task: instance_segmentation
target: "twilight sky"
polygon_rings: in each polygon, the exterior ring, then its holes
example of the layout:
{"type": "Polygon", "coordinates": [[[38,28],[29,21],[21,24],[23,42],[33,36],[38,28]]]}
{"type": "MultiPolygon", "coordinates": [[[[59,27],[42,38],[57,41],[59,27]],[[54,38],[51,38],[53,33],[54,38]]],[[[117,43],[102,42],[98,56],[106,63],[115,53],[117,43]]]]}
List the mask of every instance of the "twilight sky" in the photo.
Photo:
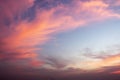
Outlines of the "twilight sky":
{"type": "Polygon", "coordinates": [[[0,0],[0,79],[3,80],[120,80],[120,0],[0,0]]]}

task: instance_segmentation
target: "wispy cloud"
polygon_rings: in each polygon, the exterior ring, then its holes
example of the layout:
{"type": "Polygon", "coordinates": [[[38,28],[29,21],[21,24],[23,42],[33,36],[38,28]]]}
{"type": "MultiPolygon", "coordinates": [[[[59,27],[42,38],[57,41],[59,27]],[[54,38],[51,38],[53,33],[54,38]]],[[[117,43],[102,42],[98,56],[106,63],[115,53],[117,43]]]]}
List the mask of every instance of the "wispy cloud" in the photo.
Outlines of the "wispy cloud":
{"type": "MultiPolygon", "coordinates": [[[[109,9],[110,5],[101,0],[99,1],[93,1],[95,0],[87,1],[83,1],[85,2],[79,1],[73,1],[69,4],[57,4],[57,6],[56,7],[52,7],[49,9],[42,9],[34,5],[38,5],[32,0],[28,0],[24,1],[22,0],[18,2],[14,1],[16,0],[8,1],[4,1],[2,0],[0,4],[1,4],[2,11],[1,14],[2,14],[0,17],[1,26],[0,33],[0,45],[1,43],[0,50],[1,54],[0,55],[0,60],[5,60],[9,62],[10,60],[14,61],[15,60],[22,60],[24,59],[30,61],[28,62],[36,61],[31,64],[40,66],[38,64],[38,63],[42,63],[38,58],[39,53],[38,55],[35,51],[40,49],[42,49],[36,46],[41,45],[42,45],[46,43],[48,40],[52,39],[53,35],[69,30],[75,29],[79,27],[83,27],[83,26],[88,24],[92,22],[93,23],[97,21],[101,21],[106,19],[113,18],[113,17],[120,18],[120,14],[114,12],[113,10],[109,9]],[[30,21],[27,19],[29,18],[21,19],[21,16],[23,13],[24,12],[33,7],[34,7],[35,11],[35,17],[30,21]],[[18,19],[15,18],[17,15],[18,19]],[[9,20],[7,23],[6,19],[6,17],[8,21],[9,20]],[[10,6],[10,10],[9,8],[10,6]],[[8,23],[9,21],[9,25],[8,23]]],[[[111,59],[115,60],[115,61],[119,59],[118,57],[114,57],[114,59],[112,58],[106,59],[99,63],[111,65],[112,64],[114,63],[108,61],[111,61],[111,59]]],[[[57,63],[55,59],[54,62],[55,63],[52,62],[52,64],[56,65],[57,63]]],[[[50,60],[48,61],[54,61],[50,59],[48,59],[50,60]]]]}

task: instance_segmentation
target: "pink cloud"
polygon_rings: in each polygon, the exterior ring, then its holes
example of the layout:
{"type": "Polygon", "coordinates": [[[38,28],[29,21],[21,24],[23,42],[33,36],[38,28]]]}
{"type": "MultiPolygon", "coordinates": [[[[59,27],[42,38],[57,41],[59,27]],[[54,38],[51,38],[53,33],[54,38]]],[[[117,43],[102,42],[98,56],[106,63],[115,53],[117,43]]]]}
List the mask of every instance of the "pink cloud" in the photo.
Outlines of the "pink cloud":
{"type": "MultiPolygon", "coordinates": [[[[12,23],[9,28],[4,28],[5,24],[4,26],[3,23],[1,23],[2,27],[0,28],[4,31],[1,34],[1,45],[3,42],[3,45],[1,47],[3,54],[0,55],[0,58],[11,58],[7,55],[10,54],[17,53],[12,58],[17,59],[15,58],[21,59],[25,58],[26,59],[28,58],[34,61],[35,60],[37,59],[38,55],[35,51],[40,49],[39,48],[35,46],[40,45],[41,45],[45,44],[48,40],[52,39],[53,36],[51,36],[61,32],[70,30],[78,28],[88,24],[91,22],[101,21],[109,18],[116,17],[120,17],[120,15],[116,13],[115,13],[111,10],[108,9],[109,5],[110,4],[107,4],[102,1],[91,1],[87,2],[75,1],[73,2],[69,5],[60,5],[56,7],[54,7],[48,10],[42,10],[40,11],[37,7],[36,12],[36,14],[35,19],[30,22],[26,20],[19,20],[19,21],[16,25],[13,20],[12,20],[15,14],[20,14],[27,9],[33,5],[35,3],[31,0],[22,1],[24,0],[22,0],[18,2],[15,2],[14,0],[10,2],[6,2],[3,1],[1,4],[3,8],[2,16],[0,16],[2,22],[3,22],[2,20],[6,17],[10,19],[12,23]],[[6,7],[5,3],[8,5],[6,7]],[[11,6],[11,9],[8,8],[11,6]]],[[[37,65],[39,63],[39,59],[37,62],[33,62],[33,64],[37,65]]]]}
{"type": "Polygon", "coordinates": [[[118,71],[110,72],[113,74],[120,74],[120,73],[119,69],[118,71]]]}

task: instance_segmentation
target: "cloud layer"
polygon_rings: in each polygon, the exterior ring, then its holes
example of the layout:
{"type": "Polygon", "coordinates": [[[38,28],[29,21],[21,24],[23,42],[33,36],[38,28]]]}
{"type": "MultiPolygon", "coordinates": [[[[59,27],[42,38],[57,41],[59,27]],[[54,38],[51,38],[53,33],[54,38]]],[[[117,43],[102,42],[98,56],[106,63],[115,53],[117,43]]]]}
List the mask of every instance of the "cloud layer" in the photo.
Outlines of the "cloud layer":
{"type": "MultiPolygon", "coordinates": [[[[45,44],[47,41],[52,40],[52,39],[56,34],[75,29],[93,23],[106,20],[112,18],[120,18],[120,14],[119,13],[114,11],[114,9],[109,7],[111,7],[120,6],[119,4],[115,3],[111,5],[110,2],[105,2],[101,0],[97,0],[83,1],[79,0],[75,1],[70,1],[69,4],[61,1],[61,0],[55,3],[54,4],[55,0],[50,0],[52,1],[46,0],[42,2],[48,3],[48,5],[44,4],[45,5],[41,6],[42,5],[41,1],[35,0],[19,0],[21,1],[13,0],[10,1],[6,0],[1,0],[0,3],[0,11],[2,11],[0,17],[0,62],[5,63],[3,62],[11,63],[14,65],[29,66],[27,65],[34,67],[38,67],[45,64],[48,64],[56,68],[66,67],[66,63],[63,63],[56,59],[50,58],[52,57],[46,58],[45,59],[47,60],[42,60],[39,58],[40,54],[36,51],[39,50],[39,52],[42,48],[41,46],[45,44]],[[29,12],[32,14],[25,14],[29,12]]],[[[91,64],[89,65],[89,61],[87,66],[93,66],[95,68],[99,68],[107,66],[114,66],[112,65],[118,66],[119,61],[120,57],[119,55],[115,55],[115,56],[108,57],[96,62],[90,62],[91,64]]],[[[112,72],[115,73],[119,73],[117,72],[112,72]]]]}

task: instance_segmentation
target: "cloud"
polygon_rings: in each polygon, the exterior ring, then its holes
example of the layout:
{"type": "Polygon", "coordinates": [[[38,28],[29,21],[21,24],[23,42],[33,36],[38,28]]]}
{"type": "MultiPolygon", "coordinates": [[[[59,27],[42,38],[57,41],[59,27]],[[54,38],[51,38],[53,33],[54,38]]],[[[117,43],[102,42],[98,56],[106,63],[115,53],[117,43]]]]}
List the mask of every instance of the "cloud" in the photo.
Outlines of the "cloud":
{"type": "Polygon", "coordinates": [[[119,66],[120,58],[119,48],[118,47],[116,51],[116,48],[114,51],[112,48],[112,52],[108,50],[99,52],[95,52],[88,48],[84,49],[83,48],[83,52],[82,50],[79,56],[79,58],[81,58],[80,62],[79,59],[77,62],[75,59],[75,62],[71,62],[73,63],[68,65],[74,68],[79,68],[85,70],[91,71],[92,70],[100,70],[104,71],[105,70],[109,67],[110,68],[111,66],[111,68],[115,67],[119,67],[120,65],[119,66]],[[104,67],[108,67],[106,68],[104,70],[104,67]]]}
{"type": "Polygon", "coordinates": [[[49,57],[46,57],[42,60],[45,62],[44,66],[45,64],[47,68],[53,69],[65,69],[67,65],[68,61],[61,58],[53,57],[47,56],[49,57]],[[49,67],[47,67],[47,66],[48,66],[49,67]]]}
{"type": "MultiPolygon", "coordinates": [[[[37,70],[32,69],[34,70],[27,70],[28,73],[29,71],[29,74],[30,75],[21,73],[17,74],[12,74],[14,73],[7,75],[7,76],[2,74],[2,78],[1,76],[0,79],[5,80],[13,79],[14,80],[22,80],[20,79],[25,80],[32,80],[36,79],[37,80],[42,79],[46,80],[50,79],[55,80],[67,80],[65,79],[70,80],[82,80],[80,79],[85,80],[105,80],[107,79],[112,80],[116,79],[114,80],[119,80],[120,78],[120,76],[115,74],[108,74],[107,72],[95,73],[94,72],[84,73],[81,74],[81,73],[75,73],[79,71],[80,72],[80,70],[73,69],[65,70],[67,71],[59,70],[44,69],[38,69],[40,70],[36,69],[37,70]],[[30,74],[31,71],[32,74],[30,74]],[[69,74],[70,73],[72,74],[69,74]]],[[[6,69],[8,70],[10,69],[6,69]]],[[[8,72],[10,71],[6,71],[8,72]]]]}
{"type": "Polygon", "coordinates": [[[28,0],[24,1],[24,0],[19,1],[13,0],[12,1],[4,0],[6,1],[2,0],[0,2],[0,9],[1,13],[0,18],[1,29],[7,29],[4,27],[3,26],[14,23],[14,20],[15,16],[19,17],[19,16],[22,12],[26,10],[30,7],[33,6],[33,0],[28,0]],[[18,3],[20,4],[15,4],[18,3]]]}
{"type": "MultiPolygon", "coordinates": [[[[116,78],[117,77],[118,79],[115,80],[119,80],[119,77],[119,76],[114,75],[118,73],[119,73],[119,69],[114,67],[118,67],[119,67],[120,55],[118,54],[114,55],[98,56],[90,54],[83,55],[87,57],[91,56],[92,60],[88,58],[88,60],[78,64],[79,66],[75,67],[73,67],[77,65],[72,64],[72,66],[68,67],[70,62],[67,61],[62,58],[53,57],[49,56],[43,59],[38,56],[41,56],[40,52],[42,48],[41,46],[45,44],[47,41],[52,40],[53,36],[54,38],[56,34],[82,27],[91,23],[94,23],[98,21],[101,21],[112,18],[120,18],[120,14],[115,12],[114,11],[114,10],[109,8],[111,4],[105,3],[105,2],[101,0],[97,1],[96,0],[86,1],[77,0],[75,1],[71,1],[69,4],[65,3],[64,4],[59,1],[58,1],[55,6],[55,2],[53,7],[44,8],[47,6],[39,6],[39,0],[37,4],[36,1],[38,0],[10,0],[12,1],[6,0],[1,0],[0,3],[0,9],[1,13],[0,18],[0,72],[1,70],[0,75],[4,76],[0,76],[0,80],[7,80],[11,79],[16,80],[33,80],[42,79],[46,80],[50,78],[50,79],[73,80],[81,80],[79,79],[85,80],[89,79],[94,80],[105,80],[107,79],[112,80],[116,78]],[[98,69],[98,73],[92,73],[87,70],[88,69],[98,69]],[[29,10],[33,10],[30,12],[33,12],[31,16],[27,16],[29,15],[23,16],[25,12],[29,13],[29,10]],[[94,59],[98,58],[99,56],[99,60],[94,61],[94,59]],[[114,68],[114,70],[108,70],[108,67],[113,69],[114,68]],[[112,74],[107,74],[107,72],[114,73],[112,74]],[[30,20],[28,19],[32,17],[34,17],[30,20]]],[[[55,1],[51,2],[49,0],[45,0],[49,2],[49,5],[53,5],[55,1]]],[[[97,70],[94,71],[97,72],[97,70]]]]}
{"type": "MultiPolygon", "coordinates": [[[[0,60],[4,60],[8,62],[11,61],[16,61],[14,62],[25,60],[34,65],[42,64],[45,62],[41,62],[39,58],[38,59],[39,55],[36,51],[41,49],[41,47],[39,48],[38,46],[45,44],[45,43],[53,38],[53,35],[66,31],[78,28],[78,27],[82,27],[92,22],[93,23],[97,21],[101,21],[107,19],[117,17],[115,18],[120,18],[120,15],[109,9],[110,5],[102,1],[84,1],[86,2],[78,1],[73,1],[69,4],[57,4],[57,6],[56,7],[52,7],[48,9],[46,9],[42,7],[42,9],[34,5],[39,5],[32,0],[28,0],[24,1],[22,0],[18,2],[17,2],[14,0],[10,1],[12,2],[2,0],[0,4],[1,4],[2,12],[0,18],[1,25],[0,39],[0,45],[1,43],[0,50],[0,60]],[[31,9],[34,8],[35,10],[35,14],[34,18],[30,21],[29,22],[28,17],[24,19],[21,19],[22,14],[29,9],[31,9]],[[7,17],[8,21],[7,23],[6,19],[7,17]],[[15,18],[17,15],[18,19],[15,18]],[[11,7],[10,9],[8,8],[11,7]],[[9,22],[9,26],[8,24],[9,22]]],[[[51,58],[46,59],[49,60],[49,64],[50,64],[55,67],[62,67],[65,65],[60,63],[56,59],[54,60],[51,58]]],[[[114,65],[110,62],[108,61],[111,59],[105,59],[105,61],[108,65],[114,65]]],[[[117,60],[118,59],[117,57],[113,60],[117,60]]],[[[99,63],[103,63],[104,61],[103,61],[99,63]]]]}
{"type": "Polygon", "coordinates": [[[120,71],[113,71],[115,72],[110,72],[113,74],[120,74],[120,71]]]}

